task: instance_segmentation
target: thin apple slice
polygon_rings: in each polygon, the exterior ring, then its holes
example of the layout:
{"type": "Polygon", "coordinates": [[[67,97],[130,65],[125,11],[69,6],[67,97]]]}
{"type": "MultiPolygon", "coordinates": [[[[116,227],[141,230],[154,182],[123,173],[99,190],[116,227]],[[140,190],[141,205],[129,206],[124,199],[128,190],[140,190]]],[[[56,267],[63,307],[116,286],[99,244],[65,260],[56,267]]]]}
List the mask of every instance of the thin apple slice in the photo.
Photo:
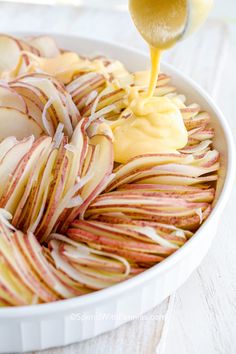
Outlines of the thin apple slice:
{"type": "Polygon", "coordinates": [[[0,141],[9,136],[14,136],[18,139],[22,139],[27,137],[33,135],[37,138],[43,134],[43,130],[41,128],[32,118],[25,114],[15,109],[11,108],[4,107],[0,107],[0,124],[1,128],[0,133],[0,141]]]}

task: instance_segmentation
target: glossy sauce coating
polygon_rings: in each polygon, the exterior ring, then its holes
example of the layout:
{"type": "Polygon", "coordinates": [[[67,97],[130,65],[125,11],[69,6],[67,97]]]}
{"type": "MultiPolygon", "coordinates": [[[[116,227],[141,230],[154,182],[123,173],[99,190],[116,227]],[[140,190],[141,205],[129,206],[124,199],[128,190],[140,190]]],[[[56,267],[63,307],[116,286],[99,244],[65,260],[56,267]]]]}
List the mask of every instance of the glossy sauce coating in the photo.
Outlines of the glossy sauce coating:
{"type": "Polygon", "coordinates": [[[141,94],[135,89],[130,91],[128,102],[127,110],[132,111],[132,116],[127,119],[123,118],[118,119],[111,127],[114,135],[114,141],[115,161],[122,163],[126,163],[129,159],[141,154],[178,152],[176,150],[182,148],[187,144],[188,137],[181,113],[177,105],[170,99],[166,97],[157,97],[153,96],[156,85],[160,67],[161,52],[166,49],[172,46],[189,31],[190,32],[199,26],[205,18],[212,4],[212,0],[130,0],[130,11],[135,24],[140,33],[150,46],[151,68],[151,72],[148,90],[145,94],[141,94]]]}

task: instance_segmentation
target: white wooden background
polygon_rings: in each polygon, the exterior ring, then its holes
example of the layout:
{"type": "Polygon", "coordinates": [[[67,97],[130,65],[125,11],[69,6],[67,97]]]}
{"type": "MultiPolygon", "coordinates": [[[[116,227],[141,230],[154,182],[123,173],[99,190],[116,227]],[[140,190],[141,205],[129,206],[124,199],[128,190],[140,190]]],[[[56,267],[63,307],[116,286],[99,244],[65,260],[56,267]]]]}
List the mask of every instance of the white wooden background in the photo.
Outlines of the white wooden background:
{"type": "MultiPolygon", "coordinates": [[[[146,321],[136,320],[124,325],[115,331],[81,343],[62,348],[44,351],[44,354],[154,354],[232,354],[236,353],[236,220],[235,214],[236,188],[225,211],[221,216],[219,232],[208,255],[202,264],[179,290],[150,313],[159,316],[157,321],[146,321]]],[[[216,0],[216,10],[203,28],[196,34],[169,52],[165,54],[165,59],[193,78],[205,88],[214,98],[225,113],[236,136],[235,98],[236,68],[236,31],[233,16],[236,11],[236,0],[216,0]]],[[[148,50],[134,28],[127,12],[123,11],[113,11],[108,0],[107,7],[94,10],[90,7],[80,7],[74,8],[67,6],[58,7],[0,3],[0,31],[24,30],[75,33],[92,37],[110,40],[145,50],[148,50]]]]}

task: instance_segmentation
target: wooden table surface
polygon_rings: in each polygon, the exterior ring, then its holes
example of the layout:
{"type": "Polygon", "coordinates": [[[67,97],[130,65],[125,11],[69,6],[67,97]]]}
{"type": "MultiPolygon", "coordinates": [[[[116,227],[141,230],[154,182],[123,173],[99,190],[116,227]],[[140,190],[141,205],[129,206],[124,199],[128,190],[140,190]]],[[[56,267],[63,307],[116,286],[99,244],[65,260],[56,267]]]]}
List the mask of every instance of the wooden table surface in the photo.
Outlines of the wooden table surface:
{"type": "MultiPolygon", "coordinates": [[[[136,320],[124,325],[112,332],[84,342],[61,348],[44,351],[45,354],[70,354],[74,353],[89,354],[200,354],[236,354],[236,237],[235,233],[236,223],[235,211],[236,193],[235,189],[225,211],[221,216],[220,225],[216,238],[207,256],[201,265],[181,288],[148,314],[151,319],[141,320],[136,320]]],[[[236,121],[234,108],[236,75],[236,38],[234,25],[227,24],[224,19],[210,18],[201,30],[196,34],[164,55],[165,60],[190,76],[204,87],[213,97],[225,113],[233,131],[236,137],[236,121]]],[[[0,31],[4,32],[16,30],[59,32],[71,33],[110,40],[146,51],[146,46],[137,33],[126,11],[115,11],[110,8],[96,9],[85,7],[74,8],[67,6],[54,7],[50,6],[21,5],[0,3],[0,31]]],[[[236,2],[228,0],[231,5],[230,11],[236,12],[236,2]]]]}

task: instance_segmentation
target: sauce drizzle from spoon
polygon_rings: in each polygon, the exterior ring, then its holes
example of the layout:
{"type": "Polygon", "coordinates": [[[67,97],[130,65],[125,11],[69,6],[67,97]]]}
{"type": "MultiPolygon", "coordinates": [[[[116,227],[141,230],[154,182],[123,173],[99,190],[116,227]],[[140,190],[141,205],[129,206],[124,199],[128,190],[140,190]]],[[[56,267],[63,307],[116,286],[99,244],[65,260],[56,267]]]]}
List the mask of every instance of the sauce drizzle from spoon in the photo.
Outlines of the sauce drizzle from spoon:
{"type": "Polygon", "coordinates": [[[111,127],[114,137],[115,162],[125,163],[130,159],[141,154],[164,153],[178,153],[177,150],[182,148],[187,144],[188,136],[180,110],[173,100],[167,97],[160,97],[154,96],[160,68],[160,60],[162,51],[171,47],[189,32],[193,30],[203,22],[207,15],[213,0],[129,0],[130,13],[137,28],[150,47],[151,66],[151,70],[148,89],[146,93],[140,92],[134,87],[130,89],[128,100],[127,110],[132,111],[133,115],[127,119],[121,117],[111,125],[111,127]]]}

